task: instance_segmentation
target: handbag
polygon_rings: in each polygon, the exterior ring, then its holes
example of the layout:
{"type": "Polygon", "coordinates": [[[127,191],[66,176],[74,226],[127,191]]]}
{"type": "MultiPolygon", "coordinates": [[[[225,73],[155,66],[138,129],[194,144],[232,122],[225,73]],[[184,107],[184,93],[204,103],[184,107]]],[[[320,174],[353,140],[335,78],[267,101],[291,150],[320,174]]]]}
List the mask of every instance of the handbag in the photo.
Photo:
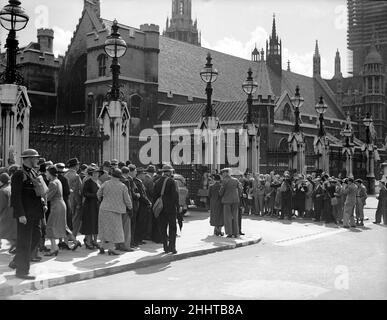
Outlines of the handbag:
{"type": "Polygon", "coordinates": [[[155,219],[156,218],[158,218],[160,214],[163,209],[163,202],[162,198],[164,194],[166,183],[168,179],[169,178],[166,178],[163,183],[163,184],[160,196],[155,202],[153,206],[153,211],[155,219]]]}

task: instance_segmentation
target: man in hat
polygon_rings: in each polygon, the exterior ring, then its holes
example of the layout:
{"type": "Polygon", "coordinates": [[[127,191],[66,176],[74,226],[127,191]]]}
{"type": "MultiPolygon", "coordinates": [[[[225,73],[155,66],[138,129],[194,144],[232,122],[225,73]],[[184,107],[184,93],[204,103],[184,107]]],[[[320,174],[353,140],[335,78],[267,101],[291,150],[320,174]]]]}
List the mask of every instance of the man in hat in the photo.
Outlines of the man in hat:
{"type": "Polygon", "coordinates": [[[82,203],[81,188],[82,182],[80,177],[77,172],[78,172],[80,163],[77,158],[73,158],[69,160],[67,165],[69,169],[64,176],[68,181],[70,189],[69,204],[72,217],[72,228],[71,230],[75,238],[79,231],[81,223],[81,207],[82,203]]]}
{"type": "Polygon", "coordinates": [[[111,179],[111,175],[110,174],[112,167],[111,169],[111,165],[110,161],[104,161],[102,167],[103,173],[99,178],[100,182],[101,180],[101,184],[102,184],[107,181],[111,179]]]}
{"type": "MultiPolygon", "coordinates": [[[[130,240],[129,248],[134,248],[138,246],[135,244],[134,237],[136,226],[136,217],[138,212],[139,204],[140,193],[139,193],[136,185],[133,180],[132,176],[130,174],[131,170],[134,171],[136,169],[134,165],[128,165],[132,167],[130,169],[126,166],[122,168],[123,178],[127,180],[127,183],[125,183],[128,187],[130,191],[129,194],[131,197],[133,207],[132,209],[132,213],[130,216],[130,231],[128,229],[125,234],[125,223],[124,226],[124,234],[126,241],[129,237],[130,232],[130,240]]],[[[129,247],[126,244],[125,247],[129,247]]],[[[127,222],[128,220],[124,221],[127,222]]]]}
{"type": "MultiPolygon", "coordinates": [[[[44,216],[44,213],[47,209],[44,198],[36,194],[34,184],[38,176],[38,172],[34,169],[38,167],[39,153],[33,149],[28,149],[22,152],[21,156],[23,163],[22,168],[13,174],[11,182],[11,205],[14,209],[14,216],[17,220],[17,250],[14,259],[9,266],[16,269],[16,277],[23,279],[32,280],[36,277],[29,275],[31,254],[38,245],[41,237],[41,228],[40,223],[44,216]]],[[[41,259],[35,257],[36,261],[41,259]]]]}
{"type": "Polygon", "coordinates": [[[355,221],[354,218],[354,211],[356,204],[357,187],[352,177],[351,177],[347,179],[347,183],[345,187],[344,188],[343,192],[346,196],[346,198],[344,206],[343,223],[343,227],[345,228],[356,227],[355,221]]]}
{"type": "Polygon", "coordinates": [[[281,193],[281,214],[279,219],[283,220],[286,215],[290,221],[292,219],[293,197],[293,189],[291,177],[288,173],[284,175],[284,180],[279,190],[281,193]]]}
{"type": "Polygon", "coordinates": [[[176,246],[176,235],[177,229],[176,222],[177,218],[181,224],[180,206],[179,203],[179,196],[176,183],[172,177],[174,170],[171,165],[164,165],[162,170],[164,175],[156,182],[154,190],[154,200],[158,199],[161,195],[162,189],[165,181],[165,186],[164,193],[162,197],[163,204],[163,208],[158,218],[160,231],[164,250],[164,253],[170,253],[175,254],[177,253],[176,246]]]}
{"type": "Polygon", "coordinates": [[[363,183],[362,179],[357,179],[355,182],[357,186],[356,203],[356,225],[359,226],[364,226],[364,207],[366,203],[367,195],[367,190],[363,183]]]}
{"type": "MultiPolygon", "coordinates": [[[[155,171],[156,171],[154,166],[150,165],[145,169],[144,174],[141,179],[145,187],[145,190],[148,198],[151,202],[153,201],[154,193],[154,188],[155,182],[154,184],[153,178],[155,171]]],[[[154,218],[152,213],[150,209],[148,223],[146,228],[145,239],[148,240],[152,240],[152,227],[154,218]]]]}
{"type": "Polygon", "coordinates": [[[219,192],[223,206],[224,214],[224,220],[225,232],[228,238],[235,237],[236,239],[239,235],[239,229],[240,231],[238,220],[239,220],[238,213],[239,206],[240,200],[240,196],[242,193],[242,186],[240,182],[235,178],[231,176],[231,168],[225,168],[221,170],[221,174],[223,178],[219,192]]]}
{"type": "Polygon", "coordinates": [[[148,198],[146,193],[144,184],[137,176],[137,169],[135,165],[131,164],[128,168],[129,168],[129,174],[133,180],[134,184],[135,184],[139,194],[140,195],[138,204],[138,208],[135,219],[136,221],[134,236],[134,245],[136,246],[141,244],[145,244],[144,240],[146,236],[147,227],[151,212],[150,210],[152,204],[148,198]]]}

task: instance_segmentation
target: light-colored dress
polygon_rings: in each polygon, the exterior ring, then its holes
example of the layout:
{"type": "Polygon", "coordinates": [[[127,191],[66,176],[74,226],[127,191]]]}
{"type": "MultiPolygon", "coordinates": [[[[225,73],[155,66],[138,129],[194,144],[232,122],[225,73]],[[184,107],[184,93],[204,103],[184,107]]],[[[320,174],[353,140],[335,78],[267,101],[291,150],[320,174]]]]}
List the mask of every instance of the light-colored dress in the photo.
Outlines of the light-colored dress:
{"type": "Polygon", "coordinates": [[[67,227],[66,222],[66,206],[63,197],[62,184],[57,178],[50,182],[48,188],[47,199],[50,203],[50,212],[47,223],[46,230],[46,237],[53,239],[64,238],[66,235],[66,231],[67,227]]]}
{"type": "Polygon", "coordinates": [[[13,215],[13,209],[10,205],[11,191],[11,186],[8,184],[0,187],[0,239],[13,240],[17,240],[17,222],[13,215]]]}
{"type": "Polygon", "coordinates": [[[103,183],[97,194],[98,199],[103,199],[99,209],[98,224],[98,236],[101,241],[106,241],[116,243],[122,243],[125,241],[121,215],[126,213],[126,207],[130,210],[132,209],[132,203],[128,192],[128,188],[118,179],[113,177],[111,179],[103,183]]]}

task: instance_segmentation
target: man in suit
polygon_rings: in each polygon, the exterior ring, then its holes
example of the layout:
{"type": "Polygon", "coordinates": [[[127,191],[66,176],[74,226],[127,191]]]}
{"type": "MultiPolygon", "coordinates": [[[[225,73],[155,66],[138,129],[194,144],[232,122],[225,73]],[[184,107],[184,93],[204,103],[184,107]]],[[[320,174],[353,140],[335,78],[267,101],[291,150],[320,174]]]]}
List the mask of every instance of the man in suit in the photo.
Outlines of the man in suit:
{"type": "Polygon", "coordinates": [[[235,178],[231,177],[230,173],[232,169],[226,168],[221,170],[222,178],[223,178],[221,187],[219,191],[220,196],[222,197],[221,201],[223,205],[224,214],[224,218],[225,232],[228,238],[235,237],[236,239],[239,235],[238,214],[238,210],[239,206],[241,189],[242,189],[240,182],[235,178]]]}
{"type": "Polygon", "coordinates": [[[172,176],[174,169],[169,165],[164,165],[162,170],[164,176],[157,180],[155,184],[154,193],[154,201],[156,201],[161,195],[162,188],[165,180],[166,181],[164,193],[162,197],[163,204],[163,208],[158,218],[159,222],[161,237],[165,253],[169,253],[176,254],[176,235],[177,229],[176,222],[177,218],[181,224],[180,206],[179,203],[179,197],[177,187],[175,182],[172,176]]]}
{"type": "Polygon", "coordinates": [[[343,192],[346,196],[346,198],[344,206],[343,223],[343,227],[345,228],[356,227],[354,217],[354,211],[356,203],[357,187],[354,183],[353,177],[352,179],[351,177],[347,179],[347,184],[344,188],[343,192]]]}
{"type": "Polygon", "coordinates": [[[16,268],[16,277],[23,279],[32,280],[36,277],[29,274],[31,254],[38,245],[41,237],[41,227],[40,222],[47,208],[43,197],[36,194],[33,181],[39,176],[35,169],[37,167],[39,156],[38,152],[33,149],[28,149],[22,152],[21,156],[23,163],[22,168],[13,174],[11,182],[11,205],[14,209],[14,216],[17,220],[17,247],[16,254],[13,261],[8,265],[12,268],[16,268]]]}

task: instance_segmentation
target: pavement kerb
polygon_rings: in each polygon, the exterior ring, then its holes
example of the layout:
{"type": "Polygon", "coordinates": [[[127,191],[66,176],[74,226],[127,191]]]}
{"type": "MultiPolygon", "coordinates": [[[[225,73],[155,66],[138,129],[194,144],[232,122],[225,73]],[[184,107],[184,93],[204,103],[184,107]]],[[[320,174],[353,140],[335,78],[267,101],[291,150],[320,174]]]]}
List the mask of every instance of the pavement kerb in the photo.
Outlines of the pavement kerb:
{"type": "Polygon", "coordinates": [[[95,269],[90,271],[83,271],[73,274],[54,278],[31,281],[30,282],[13,285],[6,285],[0,288],[0,299],[5,299],[9,296],[15,295],[27,290],[32,291],[48,288],[73,282],[81,281],[123,272],[130,271],[155,265],[181,260],[192,257],[204,255],[226,250],[228,250],[255,244],[259,243],[262,239],[262,237],[258,237],[257,239],[250,240],[224,245],[217,247],[196,250],[180,253],[173,255],[166,255],[162,257],[152,258],[143,261],[130,263],[118,266],[114,266],[95,269]]]}

